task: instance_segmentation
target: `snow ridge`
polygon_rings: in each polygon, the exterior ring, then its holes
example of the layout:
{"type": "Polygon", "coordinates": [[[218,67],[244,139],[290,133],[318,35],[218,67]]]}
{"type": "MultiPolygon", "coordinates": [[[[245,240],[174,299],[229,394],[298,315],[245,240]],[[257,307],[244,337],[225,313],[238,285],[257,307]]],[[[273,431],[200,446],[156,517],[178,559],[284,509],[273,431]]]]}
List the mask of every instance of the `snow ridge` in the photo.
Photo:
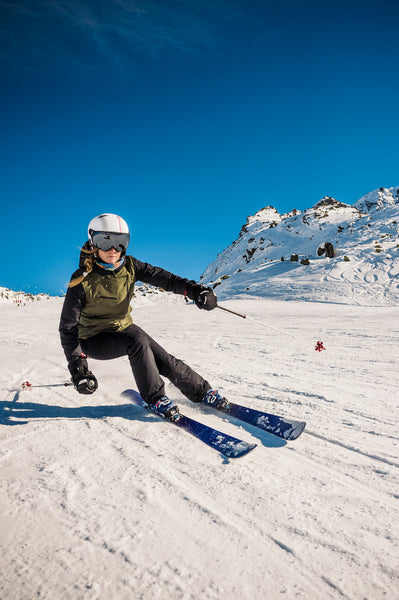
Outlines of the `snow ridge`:
{"type": "Polygon", "coordinates": [[[280,298],[286,300],[328,301],[350,304],[383,305],[394,305],[399,303],[399,187],[374,189],[352,205],[345,204],[329,196],[323,198],[312,207],[302,212],[295,209],[281,216],[273,206],[267,206],[248,218],[241,230],[238,238],[209,265],[201,276],[201,282],[214,288],[220,298],[245,295],[280,298]]]}
{"type": "Polygon", "coordinates": [[[11,303],[19,305],[24,305],[31,302],[39,301],[45,299],[49,299],[49,295],[44,293],[33,294],[28,292],[19,291],[15,291],[8,288],[2,287],[0,285],[0,303],[11,303]]]}

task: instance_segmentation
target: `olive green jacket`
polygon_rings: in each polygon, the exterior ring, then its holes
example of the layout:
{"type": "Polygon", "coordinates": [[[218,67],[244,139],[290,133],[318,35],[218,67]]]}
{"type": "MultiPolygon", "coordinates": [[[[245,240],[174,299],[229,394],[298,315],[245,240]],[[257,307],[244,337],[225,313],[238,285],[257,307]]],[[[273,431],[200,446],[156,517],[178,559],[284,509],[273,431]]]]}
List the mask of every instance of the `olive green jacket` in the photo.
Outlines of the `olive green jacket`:
{"type": "Polygon", "coordinates": [[[131,309],[130,305],[134,292],[135,274],[132,257],[128,256],[121,270],[100,272],[94,271],[90,272],[82,283],[86,301],[81,311],[78,328],[78,338],[84,339],[105,331],[122,331],[132,324],[131,309]]]}
{"type": "MultiPolygon", "coordinates": [[[[92,272],[87,275],[81,283],[67,290],[61,315],[59,328],[62,346],[69,366],[79,361],[82,353],[79,340],[88,338],[103,332],[116,332],[123,331],[132,323],[131,310],[130,304],[134,294],[134,286],[136,280],[179,294],[187,293],[188,298],[194,300],[205,287],[194,281],[182,278],[161,268],[142,262],[131,256],[126,256],[122,265],[114,271],[107,271],[95,264],[92,272]]],[[[72,276],[73,280],[84,273],[84,266],[81,258],[81,266],[72,276]]]]}

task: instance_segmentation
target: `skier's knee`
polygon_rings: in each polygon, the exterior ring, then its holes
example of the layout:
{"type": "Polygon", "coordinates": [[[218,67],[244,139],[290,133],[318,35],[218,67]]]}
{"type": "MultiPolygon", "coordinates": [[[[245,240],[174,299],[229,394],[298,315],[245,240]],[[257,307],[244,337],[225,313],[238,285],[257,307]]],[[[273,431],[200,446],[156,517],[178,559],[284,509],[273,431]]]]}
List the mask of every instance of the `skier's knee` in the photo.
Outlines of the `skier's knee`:
{"type": "Polygon", "coordinates": [[[149,340],[144,331],[138,330],[128,332],[127,337],[127,351],[129,356],[135,356],[142,353],[146,352],[150,348],[150,344],[149,340]]]}

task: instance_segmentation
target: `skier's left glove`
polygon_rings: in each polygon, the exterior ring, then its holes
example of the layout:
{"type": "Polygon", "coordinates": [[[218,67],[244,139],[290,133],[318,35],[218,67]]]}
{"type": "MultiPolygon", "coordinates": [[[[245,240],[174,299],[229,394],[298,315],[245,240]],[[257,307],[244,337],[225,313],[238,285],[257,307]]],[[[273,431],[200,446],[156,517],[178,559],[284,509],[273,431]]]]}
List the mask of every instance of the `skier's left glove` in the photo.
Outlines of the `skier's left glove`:
{"type": "Polygon", "coordinates": [[[93,374],[88,368],[86,360],[84,360],[74,366],[73,371],[71,368],[71,379],[73,383],[76,390],[81,394],[91,394],[95,392],[98,387],[98,383],[96,378],[93,374]]]}
{"type": "Polygon", "coordinates": [[[194,301],[197,307],[201,309],[204,309],[209,311],[215,309],[217,306],[217,297],[211,288],[202,288],[202,290],[194,297],[194,301]]]}

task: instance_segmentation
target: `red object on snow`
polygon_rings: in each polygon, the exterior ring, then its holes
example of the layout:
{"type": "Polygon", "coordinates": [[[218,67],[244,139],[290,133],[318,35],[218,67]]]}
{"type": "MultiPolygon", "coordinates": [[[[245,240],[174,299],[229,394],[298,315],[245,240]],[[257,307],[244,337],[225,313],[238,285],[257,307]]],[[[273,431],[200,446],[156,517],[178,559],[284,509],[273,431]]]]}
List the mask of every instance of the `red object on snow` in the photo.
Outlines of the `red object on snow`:
{"type": "Polygon", "coordinates": [[[317,341],[316,345],[315,346],[315,351],[321,352],[322,350],[326,350],[326,348],[324,346],[322,341],[317,341]]]}
{"type": "Polygon", "coordinates": [[[32,385],[30,382],[26,381],[27,382],[22,383],[22,389],[25,389],[33,386],[32,385]]]}

